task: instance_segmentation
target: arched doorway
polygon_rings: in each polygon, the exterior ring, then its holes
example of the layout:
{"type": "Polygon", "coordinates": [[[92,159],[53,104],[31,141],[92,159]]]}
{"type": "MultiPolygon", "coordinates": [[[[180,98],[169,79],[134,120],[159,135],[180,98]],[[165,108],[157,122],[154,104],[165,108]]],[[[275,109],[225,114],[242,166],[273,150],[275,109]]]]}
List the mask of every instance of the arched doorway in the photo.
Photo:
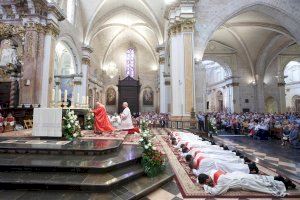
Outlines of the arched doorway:
{"type": "Polygon", "coordinates": [[[285,95],[286,101],[286,105],[287,111],[292,112],[299,112],[300,110],[300,104],[299,100],[300,94],[300,58],[299,60],[295,59],[295,60],[289,62],[286,66],[284,70],[284,76],[286,96],[285,95]]]}
{"type": "Polygon", "coordinates": [[[217,110],[218,112],[222,112],[224,110],[223,107],[224,107],[223,102],[223,93],[220,91],[218,91],[216,96],[217,102],[217,110]]]}
{"type": "MultiPolygon", "coordinates": [[[[56,82],[55,84],[56,94],[58,94],[58,90],[61,89],[61,93],[62,97],[60,98],[63,98],[64,93],[66,90],[68,94],[67,97],[68,101],[71,101],[73,94],[74,85],[73,82],[74,75],[76,74],[75,61],[73,54],[70,48],[63,42],[58,42],[55,49],[54,73],[54,75],[56,82]]],[[[77,101],[76,99],[73,100],[77,101]]]]}

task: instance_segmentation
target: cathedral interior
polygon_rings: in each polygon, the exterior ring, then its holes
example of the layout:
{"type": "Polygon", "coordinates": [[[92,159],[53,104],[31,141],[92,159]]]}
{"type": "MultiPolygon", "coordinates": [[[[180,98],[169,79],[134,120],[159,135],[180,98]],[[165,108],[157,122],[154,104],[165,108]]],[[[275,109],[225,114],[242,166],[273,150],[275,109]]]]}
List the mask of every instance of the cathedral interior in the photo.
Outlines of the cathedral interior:
{"type": "MultiPolygon", "coordinates": [[[[277,173],[289,177],[298,186],[286,198],[300,198],[300,153],[300,8],[300,1],[296,0],[110,0],[0,0],[0,199],[173,199],[215,199],[203,192],[203,188],[195,185],[196,179],[186,172],[188,165],[183,165],[184,160],[166,138],[175,131],[187,131],[214,142],[228,146],[230,150],[240,151],[259,165],[259,169],[267,175],[277,173]],[[36,126],[43,122],[35,117],[37,109],[61,109],[63,116],[67,108],[75,111],[81,127],[88,127],[87,117],[88,110],[96,108],[99,102],[104,105],[108,116],[118,116],[123,111],[122,102],[128,102],[134,124],[141,125],[143,120],[148,120],[153,134],[157,136],[157,148],[164,150],[168,161],[164,173],[151,179],[143,175],[139,163],[143,155],[137,145],[140,138],[135,134],[127,136],[121,134],[96,136],[82,128],[83,136],[80,145],[75,140],[59,146],[65,139],[44,138],[42,134],[34,134],[36,126]],[[262,125],[254,132],[259,132],[266,123],[270,139],[266,141],[256,140],[245,134],[252,122],[262,125]],[[295,146],[291,138],[285,146],[285,127],[288,123],[290,133],[297,133],[298,142],[295,146]],[[5,125],[14,121],[14,126],[5,125]]],[[[267,199],[274,198],[256,193],[235,191],[220,198],[243,199],[267,199]]],[[[47,121],[47,114],[40,113],[47,121]]],[[[48,115],[50,121],[56,118],[48,115]]]]}

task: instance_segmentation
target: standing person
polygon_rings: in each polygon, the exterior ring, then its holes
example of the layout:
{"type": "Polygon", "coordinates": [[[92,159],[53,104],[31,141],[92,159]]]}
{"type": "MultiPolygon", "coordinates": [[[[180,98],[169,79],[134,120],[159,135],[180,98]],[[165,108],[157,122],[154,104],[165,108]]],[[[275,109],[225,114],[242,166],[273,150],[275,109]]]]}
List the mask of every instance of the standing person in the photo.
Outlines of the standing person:
{"type": "Polygon", "coordinates": [[[121,120],[121,129],[124,130],[130,130],[134,128],[132,121],[131,111],[130,110],[128,106],[128,103],[126,102],[125,101],[122,105],[124,109],[122,113],[120,114],[121,120]]]}
{"type": "Polygon", "coordinates": [[[115,131],[115,129],[111,124],[107,115],[106,110],[104,105],[97,101],[96,104],[96,110],[95,108],[92,112],[94,113],[94,131],[96,134],[100,134],[103,132],[111,132],[115,131]]]}
{"type": "Polygon", "coordinates": [[[204,123],[205,119],[204,115],[200,114],[202,113],[200,112],[197,114],[198,124],[199,131],[204,131],[204,123]]]}

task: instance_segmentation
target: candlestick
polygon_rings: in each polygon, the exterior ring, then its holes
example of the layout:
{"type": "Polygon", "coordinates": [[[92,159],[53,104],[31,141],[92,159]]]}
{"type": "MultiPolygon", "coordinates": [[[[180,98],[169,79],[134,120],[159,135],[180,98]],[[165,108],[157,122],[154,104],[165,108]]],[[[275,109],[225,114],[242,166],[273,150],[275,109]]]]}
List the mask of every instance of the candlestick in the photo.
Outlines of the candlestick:
{"type": "Polygon", "coordinates": [[[55,89],[52,89],[52,102],[56,101],[55,100],[55,89]]]}
{"type": "Polygon", "coordinates": [[[89,106],[89,98],[90,97],[86,96],[86,102],[88,108],[89,106]]]}
{"type": "Polygon", "coordinates": [[[59,102],[61,102],[61,97],[62,93],[60,88],[59,90],[58,99],[59,102]]]}
{"type": "Polygon", "coordinates": [[[64,102],[67,102],[67,90],[65,90],[64,95],[64,102]]]}
{"type": "Polygon", "coordinates": [[[86,97],[82,96],[82,103],[83,107],[85,104],[85,98],[86,97]]]}
{"type": "Polygon", "coordinates": [[[78,92],[77,94],[77,102],[79,105],[80,101],[80,97],[78,92]]]}

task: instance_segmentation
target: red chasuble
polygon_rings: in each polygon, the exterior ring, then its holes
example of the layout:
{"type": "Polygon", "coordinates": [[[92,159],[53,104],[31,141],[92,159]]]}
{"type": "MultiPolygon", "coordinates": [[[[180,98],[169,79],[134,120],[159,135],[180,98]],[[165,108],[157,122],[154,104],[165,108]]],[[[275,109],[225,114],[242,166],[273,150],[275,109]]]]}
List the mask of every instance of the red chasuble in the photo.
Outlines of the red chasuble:
{"type": "Polygon", "coordinates": [[[108,118],[104,105],[100,105],[99,107],[93,110],[94,116],[94,130],[97,132],[111,132],[115,130],[115,129],[111,124],[108,118]]]}

